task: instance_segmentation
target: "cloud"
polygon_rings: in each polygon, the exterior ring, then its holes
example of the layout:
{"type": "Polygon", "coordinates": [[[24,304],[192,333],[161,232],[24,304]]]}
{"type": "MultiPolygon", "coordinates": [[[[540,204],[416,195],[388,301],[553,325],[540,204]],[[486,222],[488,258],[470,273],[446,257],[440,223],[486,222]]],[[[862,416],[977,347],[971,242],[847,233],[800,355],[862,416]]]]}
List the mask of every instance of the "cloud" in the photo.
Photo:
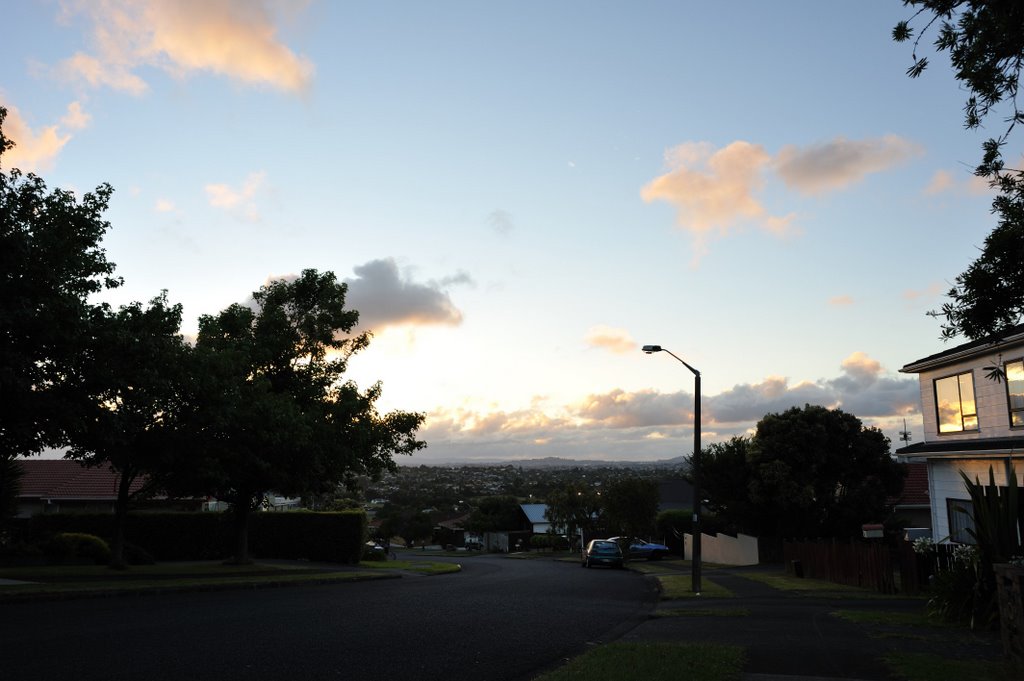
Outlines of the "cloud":
{"type": "Polygon", "coordinates": [[[930,299],[940,295],[945,292],[946,288],[944,284],[937,282],[932,282],[926,289],[922,290],[906,289],[901,296],[906,300],[911,301],[915,301],[923,298],[930,299]]]}
{"type": "Polygon", "coordinates": [[[848,140],[842,137],[802,148],[790,144],[779,151],[774,163],[775,170],[787,185],[804,194],[820,194],[845,188],[861,180],[868,175],[886,170],[922,152],[918,145],[895,135],[888,135],[880,138],[860,140],[848,140]]]}
{"type": "Polygon", "coordinates": [[[797,235],[796,214],[771,215],[758,197],[770,175],[778,175],[785,185],[803,194],[814,195],[846,188],[871,173],[880,172],[922,152],[918,145],[893,135],[880,138],[851,141],[841,137],[804,148],[789,144],[773,157],[761,146],[739,139],[718,150],[708,143],[688,142],[668,150],[664,156],[668,171],[652,180],[640,190],[644,202],[665,201],[675,206],[677,226],[693,235],[696,259],[706,253],[709,241],[714,237],[727,237],[744,226],[751,225],[779,237],[797,235]]]}
{"type": "MultiPolygon", "coordinates": [[[[590,459],[649,460],[689,454],[693,434],[694,404],[693,394],[684,390],[665,394],[651,389],[632,391],[615,389],[591,395],[574,404],[554,405],[540,398],[523,410],[506,411],[468,408],[439,409],[429,414],[425,429],[420,433],[430,444],[430,458],[527,458],[541,456],[557,456],[590,459]]],[[[916,377],[890,376],[878,361],[863,352],[853,352],[838,364],[838,377],[792,383],[782,376],[770,376],[757,383],[740,384],[717,394],[702,396],[702,439],[707,443],[725,440],[732,436],[750,434],[763,416],[810,404],[842,409],[860,418],[867,425],[879,424],[892,433],[904,416],[913,421],[919,409],[919,386],[916,377]]]]}
{"type": "Polygon", "coordinates": [[[839,295],[833,297],[828,300],[828,305],[834,307],[844,307],[854,305],[854,299],[848,295],[839,295]]]}
{"type": "MultiPolygon", "coordinates": [[[[3,154],[3,164],[10,168],[18,168],[27,172],[31,172],[50,169],[56,157],[71,138],[71,134],[62,134],[58,125],[52,125],[33,130],[16,107],[7,104],[8,113],[4,126],[4,134],[16,145],[3,154]]],[[[69,116],[73,109],[80,112],[76,101],[69,106],[69,116]]]]}
{"type": "Polygon", "coordinates": [[[210,205],[231,211],[237,216],[253,221],[258,221],[260,217],[254,199],[265,183],[266,172],[261,171],[250,173],[240,187],[234,188],[224,183],[213,183],[205,185],[204,189],[210,205]]]}
{"type": "Polygon", "coordinates": [[[674,205],[677,211],[677,226],[693,234],[699,252],[703,252],[708,238],[712,235],[726,236],[740,224],[752,223],[774,232],[780,232],[793,218],[770,216],[754,194],[764,186],[763,172],[772,159],[761,146],[742,141],[736,141],[716,151],[708,143],[687,143],[668,150],[665,156],[668,172],[654,179],[641,189],[641,196],[646,203],[658,200],[666,201],[674,205]]]}
{"type": "Polygon", "coordinates": [[[597,325],[590,328],[586,334],[584,340],[587,345],[591,347],[604,349],[617,354],[625,354],[635,352],[639,347],[638,343],[623,329],[614,328],[602,325],[597,325]]]}
{"type": "Polygon", "coordinates": [[[154,210],[158,212],[173,212],[176,207],[172,201],[165,199],[160,198],[155,201],[154,210]]]}
{"type": "Polygon", "coordinates": [[[509,234],[513,231],[514,227],[511,214],[504,210],[499,209],[492,212],[487,219],[488,225],[497,233],[504,236],[509,234]]]}
{"type": "Polygon", "coordinates": [[[77,53],[60,64],[57,71],[66,76],[81,79],[94,87],[105,86],[139,95],[147,89],[146,83],[134,71],[141,67],[157,67],[176,77],[184,77],[193,72],[210,72],[252,85],[264,85],[288,92],[300,92],[308,89],[315,67],[307,58],[297,55],[279,40],[277,21],[270,8],[293,11],[306,3],[257,0],[79,0],[67,3],[65,17],[83,13],[92,23],[91,38],[95,54],[77,53]]]}
{"type": "Polygon", "coordinates": [[[80,130],[86,128],[91,121],[91,115],[83,111],[80,102],[74,101],[68,105],[66,114],[62,117],[61,122],[65,127],[75,130],[80,130]]]}
{"type": "MultiPolygon", "coordinates": [[[[395,261],[389,258],[370,261],[353,269],[357,277],[345,279],[348,286],[347,306],[360,312],[360,329],[379,330],[384,327],[404,325],[460,325],[463,319],[462,313],[451,300],[443,285],[437,282],[417,283],[402,277],[395,261]]],[[[458,283],[471,283],[468,275],[461,273],[446,281],[458,283]]]]}
{"type": "Polygon", "coordinates": [[[946,194],[976,196],[986,195],[993,192],[988,179],[972,174],[959,180],[949,171],[940,169],[936,171],[923,191],[925,195],[933,196],[946,194]]]}

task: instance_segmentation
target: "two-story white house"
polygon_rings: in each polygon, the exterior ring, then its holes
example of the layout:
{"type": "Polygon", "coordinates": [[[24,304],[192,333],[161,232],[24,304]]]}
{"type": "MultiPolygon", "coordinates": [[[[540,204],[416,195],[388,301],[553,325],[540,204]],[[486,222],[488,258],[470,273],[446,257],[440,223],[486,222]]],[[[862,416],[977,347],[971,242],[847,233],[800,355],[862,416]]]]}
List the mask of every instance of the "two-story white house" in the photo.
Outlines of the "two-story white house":
{"type": "Polygon", "coordinates": [[[908,461],[926,461],[934,540],[974,543],[966,531],[971,525],[971,516],[956,509],[961,507],[971,511],[969,499],[960,471],[987,484],[989,468],[993,468],[997,484],[1005,485],[1010,471],[1015,469],[1018,483],[1024,483],[1024,323],[998,336],[962,344],[905,365],[900,372],[919,375],[924,434],[922,442],[897,450],[897,455],[908,461]],[[1002,370],[998,380],[994,377],[995,369],[1002,370]]]}

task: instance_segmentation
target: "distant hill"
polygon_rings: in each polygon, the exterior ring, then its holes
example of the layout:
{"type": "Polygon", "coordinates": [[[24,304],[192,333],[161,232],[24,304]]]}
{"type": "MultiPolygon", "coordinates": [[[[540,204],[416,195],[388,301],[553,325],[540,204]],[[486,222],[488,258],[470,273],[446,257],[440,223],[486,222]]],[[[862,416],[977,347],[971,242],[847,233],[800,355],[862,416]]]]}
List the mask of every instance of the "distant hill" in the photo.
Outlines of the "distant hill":
{"type": "Polygon", "coordinates": [[[475,467],[514,466],[527,469],[562,468],[594,468],[601,467],[646,468],[656,467],[673,468],[686,465],[685,457],[675,457],[670,459],[643,461],[583,460],[554,457],[546,457],[536,459],[496,460],[460,460],[432,461],[428,462],[411,459],[398,461],[399,465],[412,466],[449,466],[475,467]]]}

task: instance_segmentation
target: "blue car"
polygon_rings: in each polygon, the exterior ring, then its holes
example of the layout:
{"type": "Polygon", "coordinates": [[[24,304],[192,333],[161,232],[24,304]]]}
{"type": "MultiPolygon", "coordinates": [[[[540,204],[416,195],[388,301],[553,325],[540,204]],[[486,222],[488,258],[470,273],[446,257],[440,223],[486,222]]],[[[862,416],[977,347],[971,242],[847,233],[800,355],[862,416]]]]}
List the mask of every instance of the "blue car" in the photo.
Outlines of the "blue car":
{"type": "Polygon", "coordinates": [[[595,566],[604,566],[620,568],[624,568],[624,559],[623,554],[619,546],[615,541],[603,539],[596,539],[590,541],[583,552],[582,561],[582,567],[587,568],[595,566]]]}
{"type": "Polygon", "coordinates": [[[612,537],[608,541],[614,541],[625,547],[627,555],[631,559],[659,560],[670,555],[670,550],[666,545],[658,543],[650,542],[638,538],[616,537],[612,537]]]}

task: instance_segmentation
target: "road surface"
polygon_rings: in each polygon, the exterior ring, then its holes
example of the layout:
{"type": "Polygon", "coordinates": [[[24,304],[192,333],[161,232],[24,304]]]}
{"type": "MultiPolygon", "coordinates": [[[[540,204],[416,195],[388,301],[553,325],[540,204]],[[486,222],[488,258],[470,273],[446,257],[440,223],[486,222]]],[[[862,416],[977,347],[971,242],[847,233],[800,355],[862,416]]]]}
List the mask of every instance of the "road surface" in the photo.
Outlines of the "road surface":
{"type": "Polygon", "coordinates": [[[583,569],[573,563],[480,556],[463,560],[463,573],[333,585],[0,604],[0,676],[4,681],[215,680],[251,679],[380,681],[384,679],[466,681],[523,681],[594,644],[616,638],[646,618],[656,599],[653,582],[627,570],[583,569]]]}

